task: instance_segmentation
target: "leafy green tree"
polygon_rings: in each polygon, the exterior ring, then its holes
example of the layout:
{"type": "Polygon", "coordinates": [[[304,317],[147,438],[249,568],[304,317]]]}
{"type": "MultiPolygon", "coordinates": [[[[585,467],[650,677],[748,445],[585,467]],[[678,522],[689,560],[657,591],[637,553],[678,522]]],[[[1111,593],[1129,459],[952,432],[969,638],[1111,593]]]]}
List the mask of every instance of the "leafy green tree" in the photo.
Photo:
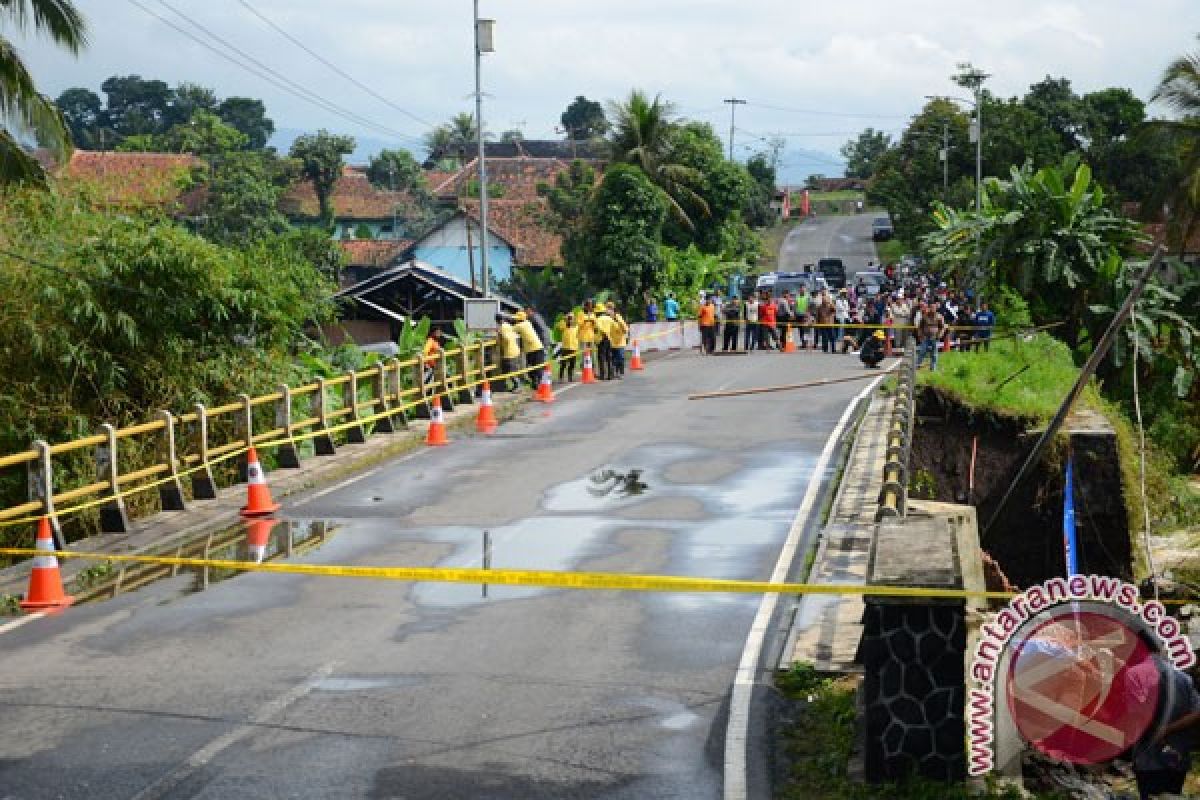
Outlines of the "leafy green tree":
{"type": "Polygon", "coordinates": [[[1070,152],[1080,148],[1080,138],[1084,130],[1085,116],[1084,108],[1079,97],[1072,89],[1070,81],[1064,77],[1055,79],[1048,75],[1043,80],[1031,86],[1022,101],[1025,106],[1047,122],[1060,138],[1063,152],[1070,152]]]}
{"type": "Polygon", "coordinates": [[[216,113],[224,122],[247,136],[246,149],[262,150],[275,131],[275,126],[272,120],[266,116],[265,106],[261,100],[245,97],[232,96],[225,99],[217,106],[216,113]]]}
{"type": "Polygon", "coordinates": [[[188,121],[175,126],[169,130],[165,136],[166,148],[173,152],[188,152],[204,157],[245,149],[248,137],[235,128],[226,124],[215,114],[205,111],[196,111],[188,121]]]}
{"type": "Polygon", "coordinates": [[[891,135],[869,127],[858,135],[858,137],[845,143],[840,150],[841,154],[846,160],[845,173],[847,177],[866,179],[872,177],[879,159],[891,144],[891,135]]]}
{"type": "Polygon", "coordinates": [[[628,164],[615,164],[608,168],[588,207],[584,222],[581,270],[590,286],[612,290],[623,303],[638,302],[645,291],[661,286],[665,265],[660,247],[662,226],[668,212],[663,192],[656,187],[642,170],[628,164]]]}
{"type": "MultiPolygon", "coordinates": [[[[0,34],[0,108],[4,111],[5,127],[0,129],[0,182],[20,182],[43,183],[46,175],[40,165],[21,145],[21,138],[32,138],[50,150],[58,161],[63,162],[71,150],[71,137],[62,115],[49,98],[39,92],[32,76],[10,39],[0,34]]],[[[70,0],[11,0],[0,5],[0,18],[13,30],[24,31],[30,27],[73,55],[78,53],[86,43],[86,28],[83,18],[70,0]]]]}
{"type": "Polygon", "coordinates": [[[281,159],[269,152],[226,152],[210,160],[211,172],[208,178],[202,232],[205,237],[224,244],[245,246],[288,230],[287,222],[278,209],[279,197],[295,177],[297,170],[293,162],[281,159]]]}
{"type": "Polygon", "coordinates": [[[62,114],[75,146],[86,149],[100,149],[101,143],[96,133],[104,121],[104,110],[102,101],[96,93],[86,88],[77,87],[64,90],[54,102],[62,114]]]}
{"type": "Polygon", "coordinates": [[[422,167],[407,150],[395,150],[385,149],[370,158],[367,175],[371,183],[381,188],[399,191],[410,191],[424,189],[426,184],[422,167]]]}
{"type": "Polygon", "coordinates": [[[742,165],[726,160],[722,143],[708,123],[700,122],[688,122],[671,127],[667,137],[667,148],[674,169],[691,176],[690,193],[682,193],[680,201],[692,222],[691,226],[684,225],[678,217],[671,218],[664,227],[664,242],[682,248],[694,242],[703,252],[723,255],[729,258],[740,258],[748,253],[744,252],[748,231],[743,231],[742,212],[752,193],[754,184],[749,174],[742,165]]]}
{"type": "Polygon", "coordinates": [[[427,161],[432,162],[438,162],[453,155],[452,151],[453,137],[449,128],[443,124],[434,128],[424,135],[424,141],[427,151],[427,161]]]}
{"type": "Polygon", "coordinates": [[[563,237],[562,250],[567,269],[578,269],[584,259],[586,245],[583,233],[583,225],[588,206],[596,187],[596,170],[583,160],[573,160],[567,170],[556,174],[554,185],[542,184],[537,187],[539,195],[546,198],[548,207],[547,220],[549,226],[563,237]]]}
{"type": "Polygon", "coordinates": [[[526,138],[520,129],[508,129],[510,130],[503,131],[500,138],[502,143],[513,143],[522,141],[526,138]]]}
{"type": "Polygon", "coordinates": [[[578,95],[560,116],[561,125],[566,132],[568,139],[583,140],[602,136],[609,131],[609,124],[602,105],[598,102],[589,100],[584,96],[578,95]]]}
{"type": "Polygon", "coordinates": [[[343,156],[353,152],[355,145],[354,137],[332,134],[323,129],[316,134],[306,134],[299,137],[292,144],[290,155],[301,163],[301,175],[312,183],[318,202],[322,224],[327,228],[333,227],[334,213],[330,200],[335,184],[341,175],[344,164],[343,156]]]}
{"type": "Polygon", "coordinates": [[[121,137],[139,134],[163,133],[172,122],[171,104],[172,93],[167,84],[160,80],[147,80],[138,75],[111,76],[101,84],[101,90],[105,93],[107,116],[112,127],[121,137]]]}
{"type": "Polygon", "coordinates": [[[937,263],[960,270],[976,259],[975,241],[980,242],[990,289],[999,286],[1017,286],[1029,301],[1036,322],[1063,321],[1062,337],[1072,349],[1078,347],[1085,331],[1095,343],[1101,330],[1097,324],[1088,328],[1088,304],[1107,294],[1121,268],[1122,257],[1139,235],[1138,225],[1107,208],[1105,191],[1093,182],[1091,169],[1073,152],[1059,165],[1034,170],[1030,164],[1012,170],[1008,181],[990,178],[985,183],[984,205],[979,215],[942,207],[933,215],[940,228],[924,238],[926,249],[937,263]]]}
{"type": "Polygon", "coordinates": [[[759,227],[769,226],[776,221],[776,215],[770,206],[776,187],[776,171],[768,154],[759,153],[751,157],[746,164],[746,171],[754,182],[743,208],[744,215],[748,224],[759,227]]]}
{"type": "Polygon", "coordinates": [[[197,112],[215,113],[218,105],[218,98],[213,90],[196,84],[184,82],[180,84],[171,90],[169,111],[164,124],[172,126],[189,122],[197,112]]]}
{"type": "Polygon", "coordinates": [[[1166,69],[1152,97],[1153,101],[1162,103],[1178,115],[1178,119],[1153,123],[1156,130],[1161,131],[1179,155],[1179,165],[1169,184],[1165,199],[1173,210],[1168,222],[1171,244],[1182,254],[1185,244],[1200,226],[1200,50],[1177,58],[1166,69]]]}
{"type": "Polygon", "coordinates": [[[636,165],[659,188],[671,213],[680,224],[691,229],[695,228],[694,220],[687,208],[706,216],[709,212],[706,202],[697,190],[704,177],[694,168],[677,162],[672,151],[672,133],[676,127],[674,106],[656,95],[652,101],[642,90],[634,89],[625,101],[611,104],[610,111],[613,117],[613,125],[609,140],[615,161],[636,165]]]}

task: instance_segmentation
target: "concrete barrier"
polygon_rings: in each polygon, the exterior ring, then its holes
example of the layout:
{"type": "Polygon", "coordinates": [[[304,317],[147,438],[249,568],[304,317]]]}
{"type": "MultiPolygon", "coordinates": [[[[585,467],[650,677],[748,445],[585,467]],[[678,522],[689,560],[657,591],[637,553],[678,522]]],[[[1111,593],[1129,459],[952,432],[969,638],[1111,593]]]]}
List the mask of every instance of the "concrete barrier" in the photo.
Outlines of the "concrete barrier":
{"type": "Polygon", "coordinates": [[[630,327],[629,341],[631,347],[633,340],[637,339],[642,352],[686,349],[700,347],[701,341],[698,327],[693,321],[676,322],[633,323],[630,327]]]}

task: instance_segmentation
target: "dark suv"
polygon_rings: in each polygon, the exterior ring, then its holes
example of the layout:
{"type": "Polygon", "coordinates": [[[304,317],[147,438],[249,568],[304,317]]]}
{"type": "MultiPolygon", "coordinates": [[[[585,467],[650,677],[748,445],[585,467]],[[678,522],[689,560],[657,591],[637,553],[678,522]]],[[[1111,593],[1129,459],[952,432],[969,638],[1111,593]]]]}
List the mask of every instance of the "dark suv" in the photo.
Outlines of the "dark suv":
{"type": "Polygon", "coordinates": [[[837,258],[824,258],[818,260],[817,269],[825,278],[830,287],[837,288],[846,288],[846,274],[844,265],[841,259],[837,258]]]}
{"type": "Polygon", "coordinates": [[[890,240],[894,234],[894,230],[890,219],[886,217],[875,218],[872,227],[872,237],[874,241],[879,241],[890,240]]]}

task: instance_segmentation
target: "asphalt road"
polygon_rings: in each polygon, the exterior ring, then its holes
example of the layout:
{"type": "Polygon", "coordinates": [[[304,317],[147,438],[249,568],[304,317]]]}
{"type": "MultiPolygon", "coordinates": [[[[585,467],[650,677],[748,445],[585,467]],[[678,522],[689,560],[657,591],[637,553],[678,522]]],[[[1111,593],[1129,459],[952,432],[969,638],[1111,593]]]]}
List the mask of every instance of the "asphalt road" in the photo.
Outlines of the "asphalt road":
{"type": "MultiPolygon", "coordinates": [[[[544,590],[464,586],[248,573],[197,590],[191,574],[0,633],[0,798],[492,798],[719,798],[725,701],[759,597],[544,590]]],[[[689,402],[686,393],[861,374],[854,356],[753,354],[720,358],[682,352],[656,360],[623,382],[573,388],[549,408],[532,404],[493,439],[470,437],[386,465],[358,480],[285,504],[284,514],[292,520],[333,520],[341,525],[323,546],[296,560],[314,564],[479,565],[483,529],[492,533],[494,567],[569,569],[767,579],[824,441],[861,381],[808,391],[689,402]]]]}
{"type": "Polygon", "coordinates": [[[793,228],[783,242],[777,263],[779,271],[803,271],[805,266],[811,264],[814,268],[819,259],[829,257],[840,257],[845,264],[848,281],[859,271],[866,269],[868,259],[879,264],[872,236],[872,221],[880,214],[865,213],[853,215],[811,217],[793,228]]]}

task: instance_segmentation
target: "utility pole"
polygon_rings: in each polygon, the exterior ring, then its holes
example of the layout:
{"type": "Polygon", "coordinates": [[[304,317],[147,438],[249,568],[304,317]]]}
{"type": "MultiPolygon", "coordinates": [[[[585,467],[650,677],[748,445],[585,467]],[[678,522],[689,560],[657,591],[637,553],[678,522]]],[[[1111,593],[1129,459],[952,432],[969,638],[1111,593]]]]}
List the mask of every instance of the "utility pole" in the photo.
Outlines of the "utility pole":
{"type": "Polygon", "coordinates": [[[943,169],[943,202],[946,202],[948,197],[948,163],[949,141],[948,123],[943,123],[943,145],[940,153],[943,169]]]}
{"type": "Polygon", "coordinates": [[[481,249],[480,262],[482,293],[485,298],[489,293],[488,244],[488,194],[484,134],[483,109],[483,95],[481,87],[481,55],[486,52],[494,52],[492,36],[494,20],[479,18],[479,0],[474,0],[474,53],[476,116],[480,197],[480,207],[481,249]]]}
{"type": "Polygon", "coordinates": [[[731,105],[731,118],[729,140],[729,153],[728,157],[731,162],[734,158],[734,144],[735,122],[736,106],[740,104],[746,104],[747,100],[735,98],[729,98],[722,101],[731,105]]]}

